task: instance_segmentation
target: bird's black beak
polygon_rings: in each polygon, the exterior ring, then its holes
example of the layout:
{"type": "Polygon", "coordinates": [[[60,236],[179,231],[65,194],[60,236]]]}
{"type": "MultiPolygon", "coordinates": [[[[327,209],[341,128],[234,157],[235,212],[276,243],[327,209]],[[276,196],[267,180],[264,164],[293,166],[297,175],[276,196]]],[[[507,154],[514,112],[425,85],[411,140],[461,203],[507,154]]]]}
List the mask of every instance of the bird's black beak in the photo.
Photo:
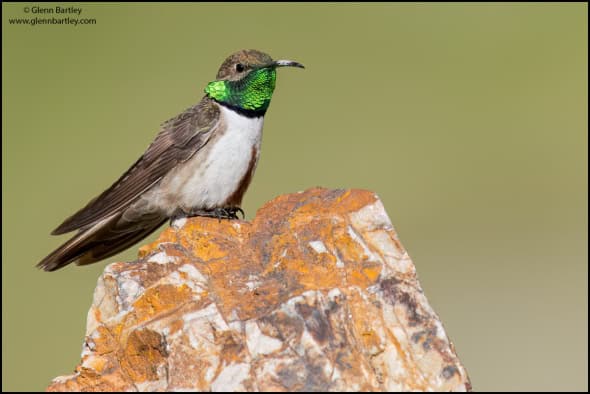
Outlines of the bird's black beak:
{"type": "Polygon", "coordinates": [[[276,67],[294,67],[305,68],[302,64],[294,61],[288,60],[277,60],[273,62],[272,65],[276,67]]]}

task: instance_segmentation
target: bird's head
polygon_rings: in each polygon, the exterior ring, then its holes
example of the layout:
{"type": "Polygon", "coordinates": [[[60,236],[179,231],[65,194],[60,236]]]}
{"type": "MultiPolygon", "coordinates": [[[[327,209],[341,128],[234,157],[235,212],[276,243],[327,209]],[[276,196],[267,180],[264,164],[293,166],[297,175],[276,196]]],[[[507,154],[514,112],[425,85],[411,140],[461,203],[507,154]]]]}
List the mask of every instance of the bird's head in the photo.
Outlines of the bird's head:
{"type": "Polygon", "coordinates": [[[222,64],[217,74],[216,80],[209,83],[205,89],[208,96],[219,102],[241,109],[259,112],[263,114],[269,106],[275,86],[276,76],[276,68],[288,66],[304,68],[302,64],[289,60],[273,60],[268,54],[255,50],[241,50],[229,56],[222,64]]]}

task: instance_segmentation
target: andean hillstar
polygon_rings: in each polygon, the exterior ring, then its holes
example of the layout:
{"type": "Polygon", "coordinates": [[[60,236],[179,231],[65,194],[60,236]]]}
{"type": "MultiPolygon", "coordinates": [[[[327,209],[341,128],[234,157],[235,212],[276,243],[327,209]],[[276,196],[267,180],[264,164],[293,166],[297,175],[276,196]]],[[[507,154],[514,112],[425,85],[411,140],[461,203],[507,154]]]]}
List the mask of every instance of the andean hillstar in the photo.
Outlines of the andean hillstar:
{"type": "Polygon", "coordinates": [[[169,219],[196,216],[206,216],[231,219],[237,218],[243,196],[251,180],[259,158],[263,123],[275,86],[276,68],[284,66],[303,67],[300,63],[288,60],[273,61],[269,55],[256,50],[242,50],[231,55],[221,65],[215,81],[209,83],[205,90],[206,94],[199,103],[164,123],[159,133],[143,155],[110,187],[65,221],[51,233],[55,235],[77,230],[77,234],[42,260],[37,266],[45,271],[53,271],[75,262],[79,265],[94,263],[122,251],[147,236],[169,219]]]}

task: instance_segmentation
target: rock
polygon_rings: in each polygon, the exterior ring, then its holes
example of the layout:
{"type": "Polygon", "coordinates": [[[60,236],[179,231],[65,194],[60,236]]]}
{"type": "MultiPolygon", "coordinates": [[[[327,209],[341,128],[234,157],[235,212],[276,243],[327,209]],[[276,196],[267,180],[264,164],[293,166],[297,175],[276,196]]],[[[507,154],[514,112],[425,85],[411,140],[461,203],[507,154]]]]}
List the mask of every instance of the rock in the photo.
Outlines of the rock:
{"type": "Polygon", "coordinates": [[[179,221],[163,232],[157,241],[140,249],[139,259],[133,262],[109,264],[98,281],[88,319],[81,363],[73,375],[56,378],[47,391],[272,391],[451,391],[471,390],[470,382],[439,319],[428,303],[418,282],[414,265],[398,238],[380,200],[371,192],[359,190],[331,190],[316,188],[304,192],[280,196],[262,206],[253,222],[195,218],[179,221]]]}

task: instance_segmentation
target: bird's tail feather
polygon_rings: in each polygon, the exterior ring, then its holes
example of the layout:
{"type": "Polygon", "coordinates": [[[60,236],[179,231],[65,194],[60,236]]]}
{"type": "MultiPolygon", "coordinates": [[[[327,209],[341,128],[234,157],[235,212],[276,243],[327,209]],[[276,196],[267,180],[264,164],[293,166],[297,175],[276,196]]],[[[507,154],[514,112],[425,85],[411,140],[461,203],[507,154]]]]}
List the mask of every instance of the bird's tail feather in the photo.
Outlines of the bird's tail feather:
{"type": "Polygon", "coordinates": [[[166,218],[159,216],[152,217],[148,220],[142,220],[140,226],[135,222],[127,222],[121,219],[121,214],[115,214],[90,227],[81,230],[73,237],[59,247],[40,262],[37,267],[46,271],[54,271],[74,262],[78,265],[87,265],[107,258],[127,248],[150,234],[166,221],[166,218]]]}

